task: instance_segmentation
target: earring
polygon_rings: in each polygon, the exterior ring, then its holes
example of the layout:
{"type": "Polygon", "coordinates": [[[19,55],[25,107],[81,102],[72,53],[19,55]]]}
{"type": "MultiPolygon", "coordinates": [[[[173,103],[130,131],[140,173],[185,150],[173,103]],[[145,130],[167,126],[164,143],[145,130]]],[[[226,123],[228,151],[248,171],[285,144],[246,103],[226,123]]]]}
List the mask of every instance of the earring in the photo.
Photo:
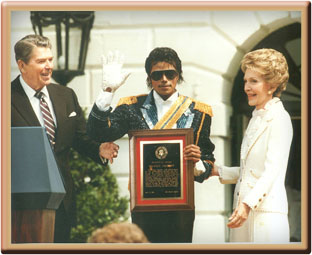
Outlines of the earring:
{"type": "Polygon", "coordinates": [[[270,96],[272,92],[270,91],[268,91],[268,93],[270,96]]]}

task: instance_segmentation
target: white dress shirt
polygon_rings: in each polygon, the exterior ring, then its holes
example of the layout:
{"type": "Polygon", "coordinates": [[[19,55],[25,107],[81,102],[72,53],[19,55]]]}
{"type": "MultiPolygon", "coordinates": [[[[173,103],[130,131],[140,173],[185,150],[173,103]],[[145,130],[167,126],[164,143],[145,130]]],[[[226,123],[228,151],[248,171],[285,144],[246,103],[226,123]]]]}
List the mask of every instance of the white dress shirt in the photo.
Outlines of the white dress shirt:
{"type": "MultiPolygon", "coordinates": [[[[21,75],[20,77],[20,82],[27,96],[36,115],[42,127],[45,127],[42,115],[40,108],[40,102],[38,98],[36,96],[35,98],[36,91],[29,86],[23,79],[21,75]]],[[[50,99],[48,91],[45,85],[41,90],[44,94],[44,98],[48,105],[56,127],[57,127],[56,117],[54,111],[52,103],[50,99]]]]}
{"type": "MultiPolygon", "coordinates": [[[[156,109],[157,107],[157,112],[158,120],[162,120],[161,119],[170,108],[174,102],[178,99],[179,95],[177,91],[172,94],[167,100],[163,100],[156,91],[153,91],[153,96],[155,101],[156,109]]],[[[173,126],[173,128],[176,128],[177,126],[176,122],[173,126]]]]}

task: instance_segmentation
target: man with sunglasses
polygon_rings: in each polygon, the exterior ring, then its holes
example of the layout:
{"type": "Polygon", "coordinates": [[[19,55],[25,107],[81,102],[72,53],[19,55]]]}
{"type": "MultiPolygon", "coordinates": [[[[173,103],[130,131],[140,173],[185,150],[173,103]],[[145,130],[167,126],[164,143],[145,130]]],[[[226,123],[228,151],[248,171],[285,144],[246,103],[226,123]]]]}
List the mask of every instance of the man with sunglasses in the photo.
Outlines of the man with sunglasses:
{"type": "MultiPolygon", "coordinates": [[[[194,161],[194,180],[201,183],[209,177],[214,161],[214,144],[209,140],[212,111],[210,106],[179,94],[176,89],[177,84],[183,81],[181,60],[173,49],[165,47],[153,49],[145,61],[145,68],[147,75],[146,82],[151,91],[148,95],[132,96],[121,99],[113,112],[110,106],[114,92],[123,84],[129,75],[122,70],[123,59],[118,53],[112,54],[103,59],[103,88],[95,103],[89,116],[87,129],[90,136],[99,141],[114,141],[122,137],[131,130],[148,129],[193,128],[194,134],[194,144],[186,146],[183,153],[186,160],[194,161]],[[173,118],[177,121],[167,121],[173,118]]],[[[193,225],[195,216],[194,210],[188,211],[142,212],[131,212],[132,221],[141,227],[151,243],[169,243],[192,242],[193,225]]]]}

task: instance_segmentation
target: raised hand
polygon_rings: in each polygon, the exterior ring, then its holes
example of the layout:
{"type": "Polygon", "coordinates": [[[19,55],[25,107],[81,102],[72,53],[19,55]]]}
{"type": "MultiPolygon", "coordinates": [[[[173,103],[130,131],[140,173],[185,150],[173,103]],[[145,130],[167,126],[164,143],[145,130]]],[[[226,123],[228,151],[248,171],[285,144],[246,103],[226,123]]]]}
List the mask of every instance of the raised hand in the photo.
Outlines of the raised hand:
{"type": "Polygon", "coordinates": [[[122,71],[122,67],[124,62],[124,56],[118,51],[111,52],[111,50],[106,57],[103,54],[101,58],[102,60],[102,87],[104,91],[112,92],[112,93],[116,91],[121,85],[125,83],[126,79],[129,77],[130,73],[123,70],[122,71]]]}

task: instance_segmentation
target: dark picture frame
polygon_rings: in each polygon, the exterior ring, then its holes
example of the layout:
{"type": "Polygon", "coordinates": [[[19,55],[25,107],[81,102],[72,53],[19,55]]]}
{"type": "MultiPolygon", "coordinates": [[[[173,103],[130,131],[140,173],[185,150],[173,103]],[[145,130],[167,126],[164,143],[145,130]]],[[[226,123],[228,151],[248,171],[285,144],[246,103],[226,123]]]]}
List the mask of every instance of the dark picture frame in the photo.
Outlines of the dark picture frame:
{"type": "Polygon", "coordinates": [[[130,171],[130,207],[131,211],[154,211],[187,210],[194,210],[194,167],[192,161],[186,161],[183,157],[183,148],[187,145],[193,143],[193,129],[163,129],[161,130],[135,130],[129,132],[130,171]]]}

